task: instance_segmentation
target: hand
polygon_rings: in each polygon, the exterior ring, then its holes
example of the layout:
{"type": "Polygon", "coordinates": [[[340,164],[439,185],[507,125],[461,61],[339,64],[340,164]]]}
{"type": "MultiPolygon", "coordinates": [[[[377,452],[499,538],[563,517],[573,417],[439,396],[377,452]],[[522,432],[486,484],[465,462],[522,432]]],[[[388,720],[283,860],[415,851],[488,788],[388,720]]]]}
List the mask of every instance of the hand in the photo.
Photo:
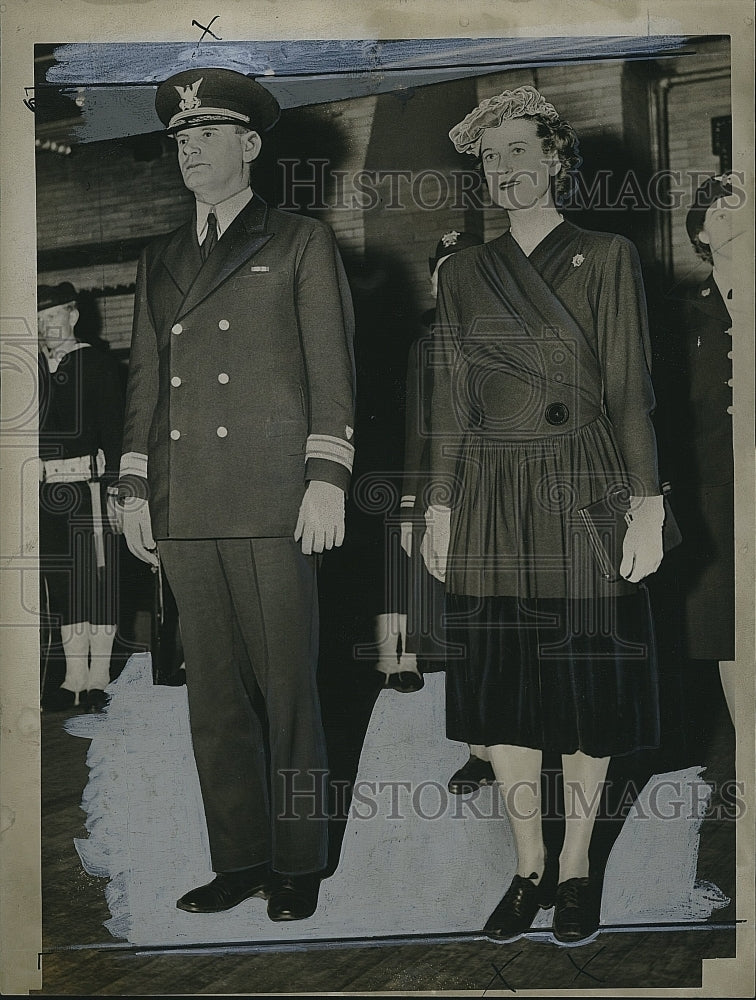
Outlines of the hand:
{"type": "Polygon", "coordinates": [[[120,500],[123,513],[123,532],[128,547],[132,554],[152,567],[157,570],[159,564],[156,545],[152,532],[148,501],[144,498],[133,497],[120,500]]]}
{"type": "Polygon", "coordinates": [[[628,525],[623,544],[623,556],[620,567],[620,575],[632,583],[637,583],[657,570],[663,558],[662,530],[664,519],[664,510],[663,495],[646,497],[630,497],[630,508],[626,516],[628,525]]]}
{"type": "Polygon", "coordinates": [[[414,508],[415,497],[409,496],[402,497],[400,509],[401,513],[406,520],[402,519],[400,523],[400,529],[401,533],[400,538],[401,547],[409,558],[412,554],[413,524],[412,515],[414,508]]]}
{"type": "Polygon", "coordinates": [[[118,501],[117,493],[112,493],[108,492],[106,498],[106,509],[107,517],[111,530],[116,534],[123,534],[123,510],[118,501]]]}
{"type": "Polygon", "coordinates": [[[298,519],[294,534],[295,541],[301,540],[302,552],[307,555],[340,546],[344,538],[344,490],[324,481],[311,480],[307,487],[300,507],[298,519]]]}
{"type": "Polygon", "coordinates": [[[445,582],[447,561],[450,539],[451,509],[444,506],[431,506],[426,510],[425,517],[426,528],[421,545],[421,554],[429,573],[440,581],[445,582]]]}

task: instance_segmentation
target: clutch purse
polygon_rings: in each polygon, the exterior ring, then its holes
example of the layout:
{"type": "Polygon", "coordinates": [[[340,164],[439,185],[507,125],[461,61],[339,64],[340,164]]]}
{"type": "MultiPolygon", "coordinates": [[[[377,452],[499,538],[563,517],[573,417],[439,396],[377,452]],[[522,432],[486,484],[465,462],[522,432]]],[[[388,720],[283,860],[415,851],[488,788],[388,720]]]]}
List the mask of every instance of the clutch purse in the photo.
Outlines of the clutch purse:
{"type": "MultiPolygon", "coordinates": [[[[629,508],[630,491],[624,486],[612,490],[602,499],[577,510],[581,522],[586,531],[591,551],[601,576],[609,582],[619,582],[622,578],[619,572],[623,554],[623,547],[627,524],[625,516],[629,508]]],[[[665,515],[662,533],[663,549],[667,552],[682,542],[682,536],[669,502],[669,487],[663,489],[665,515]]]]}

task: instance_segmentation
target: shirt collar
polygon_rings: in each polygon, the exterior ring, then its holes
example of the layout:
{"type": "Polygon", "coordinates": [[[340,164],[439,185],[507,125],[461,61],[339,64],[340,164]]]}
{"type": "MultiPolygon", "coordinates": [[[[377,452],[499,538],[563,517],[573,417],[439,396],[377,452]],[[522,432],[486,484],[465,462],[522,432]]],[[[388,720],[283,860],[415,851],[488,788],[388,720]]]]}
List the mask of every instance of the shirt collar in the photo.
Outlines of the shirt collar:
{"type": "Polygon", "coordinates": [[[80,349],[91,346],[85,342],[76,341],[65,345],[65,350],[57,350],[53,355],[45,351],[48,367],[51,373],[55,373],[63,359],[69,354],[80,349]]]}
{"type": "Polygon", "coordinates": [[[196,225],[197,236],[200,243],[203,241],[207,227],[207,217],[212,209],[216,214],[218,238],[223,234],[236,217],[254,196],[250,187],[247,187],[214,206],[198,201],[196,203],[196,210],[197,214],[196,225]]]}

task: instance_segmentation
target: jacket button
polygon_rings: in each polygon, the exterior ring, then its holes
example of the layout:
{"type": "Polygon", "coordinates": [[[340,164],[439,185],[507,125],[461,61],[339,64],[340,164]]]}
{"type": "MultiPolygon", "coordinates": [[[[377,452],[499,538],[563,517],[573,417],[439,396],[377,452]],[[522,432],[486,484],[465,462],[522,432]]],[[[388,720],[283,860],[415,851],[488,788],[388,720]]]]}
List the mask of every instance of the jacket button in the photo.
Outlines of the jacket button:
{"type": "Polygon", "coordinates": [[[733,351],[729,351],[727,354],[728,359],[732,359],[733,357],[733,351]]]}
{"type": "Polygon", "coordinates": [[[222,384],[227,384],[229,381],[229,374],[223,372],[218,375],[218,382],[222,384]]]}
{"type": "Polygon", "coordinates": [[[218,323],[219,330],[225,331],[229,329],[230,325],[229,321],[225,319],[221,319],[218,323]]]}
{"type": "Polygon", "coordinates": [[[545,420],[551,425],[560,425],[565,423],[569,418],[569,410],[565,404],[558,402],[547,405],[545,412],[545,420]]]}
{"type": "Polygon", "coordinates": [[[228,434],[227,428],[223,426],[219,426],[216,431],[217,436],[221,438],[225,438],[228,434]]]}
{"type": "Polygon", "coordinates": [[[733,386],[734,382],[732,378],[731,378],[727,380],[726,379],[726,384],[731,387],[733,386]]]}
{"type": "Polygon", "coordinates": [[[174,387],[178,387],[182,384],[182,380],[181,378],[177,376],[173,376],[171,379],[171,385],[174,387]]]}
{"type": "Polygon", "coordinates": [[[179,323],[175,323],[171,329],[171,332],[175,335],[180,335],[183,331],[183,326],[179,323]]]}
{"type": "Polygon", "coordinates": [[[726,411],[727,413],[732,415],[734,413],[734,409],[732,405],[728,406],[726,411]]]}
{"type": "Polygon", "coordinates": [[[181,433],[178,429],[175,429],[171,430],[170,435],[171,439],[176,440],[177,440],[181,437],[181,433]]]}

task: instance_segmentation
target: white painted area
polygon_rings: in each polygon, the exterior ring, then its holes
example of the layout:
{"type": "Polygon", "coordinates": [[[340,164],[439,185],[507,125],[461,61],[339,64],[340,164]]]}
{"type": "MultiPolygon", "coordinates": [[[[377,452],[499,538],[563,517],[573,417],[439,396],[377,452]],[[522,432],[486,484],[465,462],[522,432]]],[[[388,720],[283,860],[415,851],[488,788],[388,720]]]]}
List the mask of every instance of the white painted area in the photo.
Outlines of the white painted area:
{"type": "MultiPolygon", "coordinates": [[[[427,674],[424,689],[410,695],[384,690],[376,703],[361,756],[355,797],[337,872],[322,885],[317,913],[308,920],[283,925],[268,921],[265,901],[251,898],[225,914],[193,915],[174,908],[177,897],[212,878],[203,810],[192,752],[186,688],[152,686],[149,655],[132,656],[120,677],[108,687],[111,700],[105,715],[73,717],[65,726],[70,733],[92,739],[88,757],[90,777],[83,799],[89,838],[74,841],[86,871],[110,879],[106,892],[112,918],[106,925],[113,935],[141,945],[266,941],[479,931],[514,875],[516,859],[510,830],[495,788],[484,788],[473,798],[447,795],[446,780],[467,757],[467,748],[444,738],[444,674],[427,674]]],[[[607,869],[601,923],[617,925],[705,919],[716,908],[728,902],[714,885],[696,882],[698,832],[706,804],[701,791],[697,815],[681,809],[679,818],[646,818],[652,796],[672,815],[675,811],[660,783],[700,782],[700,768],[654,778],[643,791],[612,852],[607,869]]],[[[535,928],[550,926],[551,910],[536,917],[535,928]]],[[[670,796],[676,795],[676,784],[667,784],[670,796]]]]}

